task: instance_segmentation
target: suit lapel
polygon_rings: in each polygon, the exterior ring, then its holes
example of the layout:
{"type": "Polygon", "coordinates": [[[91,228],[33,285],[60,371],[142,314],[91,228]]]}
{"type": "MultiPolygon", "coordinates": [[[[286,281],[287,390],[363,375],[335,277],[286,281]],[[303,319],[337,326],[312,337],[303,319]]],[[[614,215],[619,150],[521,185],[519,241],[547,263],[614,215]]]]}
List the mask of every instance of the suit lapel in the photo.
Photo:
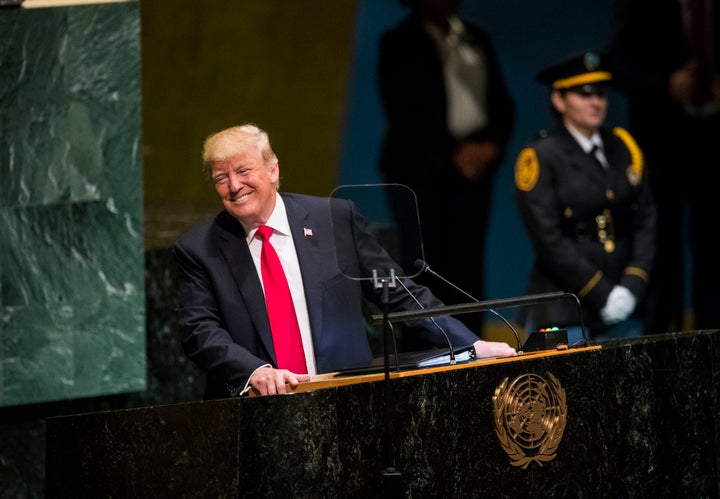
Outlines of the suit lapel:
{"type": "Polygon", "coordinates": [[[268,353],[275,359],[273,343],[262,287],[248,246],[245,240],[245,234],[240,223],[225,212],[220,216],[224,219],[219,225],[218,237],[220,250],[228,264],[230,272],[247,307],[248,312],[268,353]]]}
{"type": "Polygon", "coordinates": [[[283,198],[286,208],[287,215],[302,277],[309,318],[314,341],[319,342],[322,327],[323,267],[329,263],[322,261],[321,245],[331,244],[333,234],[324,234],[315,217],[311,214],[306,205],[294,196],[286,194],[283,198]]]}

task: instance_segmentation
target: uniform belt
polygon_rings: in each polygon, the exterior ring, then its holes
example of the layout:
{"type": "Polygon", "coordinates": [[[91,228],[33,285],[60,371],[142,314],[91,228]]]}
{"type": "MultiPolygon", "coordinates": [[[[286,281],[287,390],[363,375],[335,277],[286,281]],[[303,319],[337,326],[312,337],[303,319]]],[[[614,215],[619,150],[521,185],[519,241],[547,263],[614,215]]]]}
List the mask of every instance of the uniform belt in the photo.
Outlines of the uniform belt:
{"type": "MultiPolygon", "coordinates": [[[[565,235],[571,238],[575,238],[579,239],[586,238],[598,238],[598,225],[593,221],[592,223],[583,223],[569,224],[570,229],[564,231],[565,235]]],[[[615,238],[622,238],[626,237],[630,234],[629,231],[619,230],[618,229],[617,225],[615,225],[615,232],[614,234],[615,238]]]]}
{"type": "Polygon", "coordinates": [[[567,236],[577,240],[586,239],[593,239],[603,244],[606,251],[611,253],[615,248],[615,241],[619,238],[624,238],[630,235],[629,225],[625,223],[619,223],[614,219],[610,210],[606,209],[592,219],[570,221],[566,221],[564,232],[567,236]]]}

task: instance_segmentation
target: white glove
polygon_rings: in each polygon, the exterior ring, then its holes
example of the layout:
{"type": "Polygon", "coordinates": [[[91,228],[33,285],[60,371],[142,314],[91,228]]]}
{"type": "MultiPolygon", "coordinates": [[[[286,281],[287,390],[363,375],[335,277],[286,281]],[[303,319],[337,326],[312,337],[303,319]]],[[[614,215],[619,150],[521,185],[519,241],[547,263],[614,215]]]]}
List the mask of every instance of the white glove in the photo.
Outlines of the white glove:
{"type": "Polygon", "coordinates": [[[608,325],[615,324],[626,319],[631,315],[635,308],[637,301],[635,297],[630,290],[623,286],[615,285],[609,295],[605,306],[600,311],[600,315],[604,323],[608,325]]]}

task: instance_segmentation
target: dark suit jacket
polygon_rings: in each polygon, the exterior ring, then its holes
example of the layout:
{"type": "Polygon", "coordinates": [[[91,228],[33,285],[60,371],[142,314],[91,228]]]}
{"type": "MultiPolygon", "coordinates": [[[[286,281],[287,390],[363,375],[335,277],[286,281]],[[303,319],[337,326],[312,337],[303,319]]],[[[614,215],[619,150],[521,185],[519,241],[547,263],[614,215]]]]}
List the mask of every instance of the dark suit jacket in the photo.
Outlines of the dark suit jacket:
{"type": "MultiPolygon", "coordinates": [[[[185,353],[207,374],[206,398],[227,397],[239,393],[254,370],[266,363],[277,366],[261,283],[252,259],[241,224],[224,210],[212,220],[193,228],[180,238],[173,250],[179,269],[179,293],[178,316],[185,353]]],[[[372,359],[363,309],[363,297],[379,305],[380,294],[368,279],[376,269],[380,275],[387,275],[390,268],[399,269],[386,252],[364,228],[365,222],[349,201],[294,194],[282,194],[288,217],[304,283],[318,372],[326,373],[368,362],[372,359]]],[[[450,317],[436,317],[437,322],[444,328],[455,347],[471,345],[478,337],[458,321],[450,317]]],[[[444,339],[427,318],[410,325],[409,329],[422,336],[429,345],[446,346],[444,339]]],[[[401,287],[389,290],[388,306],[390,310],[415,310],[419,308],[401,287]]],[[[404,279],[404,283],[426,308],[443,305],[426,288],[404,279]]]]}

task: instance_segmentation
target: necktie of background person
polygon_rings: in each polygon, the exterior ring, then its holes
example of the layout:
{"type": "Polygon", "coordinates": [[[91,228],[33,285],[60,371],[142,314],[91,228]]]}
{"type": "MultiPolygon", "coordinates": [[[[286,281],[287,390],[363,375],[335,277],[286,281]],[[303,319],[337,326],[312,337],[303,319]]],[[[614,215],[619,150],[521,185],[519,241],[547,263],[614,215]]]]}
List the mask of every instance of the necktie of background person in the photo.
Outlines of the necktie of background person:
{"type": "Polygon", "coordinates": [[[434,34],[444,61],[444,72],[446,87],[448,126],[451,133],[458,138],[462,138],[475,131],[486,127],[488,122],[487,109],[487,79],[485,54],[478,48],[469,43],[467,39],[468,35],[463,24],[458,18],[453,17],[449,19],[450,29],[446,36],[435,30],[434,34]]]}
{"type": "Polygon", "coordinates": [[[261,271],[267,308],[272,334],[278,368],[287,369],[297,374],[307,374],[307,369],[300,331],[292,298],[286,276],[278,256],[270,241],[272,233],[272,228],[268,226],[260,226],[255,235],[262,241],[261,258],[261,271]]]}
{"type": "Polygon", "coordinates": [[[596,144],[594,144],[590,153],[594,158],[604,169],[608,169],[608,163],[603,151],[602,147],[596,144]]]}

